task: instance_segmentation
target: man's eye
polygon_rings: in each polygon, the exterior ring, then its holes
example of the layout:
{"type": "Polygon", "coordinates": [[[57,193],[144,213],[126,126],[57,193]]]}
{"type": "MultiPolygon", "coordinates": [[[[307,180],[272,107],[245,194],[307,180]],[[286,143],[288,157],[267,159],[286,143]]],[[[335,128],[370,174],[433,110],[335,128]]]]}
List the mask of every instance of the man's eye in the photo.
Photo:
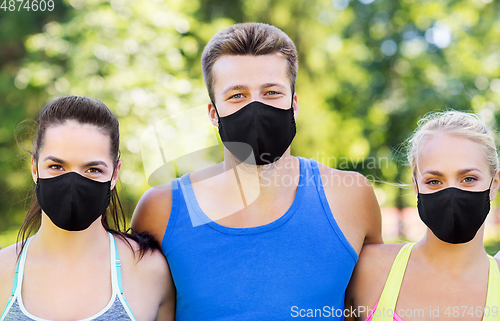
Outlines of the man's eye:
{"type": "Polygon", "coordinates": [[[62,166],[60,165],[53,165],[49,166],[50,169],[59,170],[63,169],[62,168],[62,166]]]}
{"type": "Polygon", "coordinates": [[[275,95],[280,94],[276,91],[270,91],[269,90],[268,95],[275,95]]]}
{"type": "Polygon", "coordinates": [[[87,170],[87,172],[92,173],[102,173],[102,171],[100,169],[96,168],[91,168],[87,170]]]}
{"type": "Polygon", "coordinates": [[[243,97],[243,95],[241,94],[236,94],[232,96],[231,95],[230,99],[238,99],[243,97]]]}

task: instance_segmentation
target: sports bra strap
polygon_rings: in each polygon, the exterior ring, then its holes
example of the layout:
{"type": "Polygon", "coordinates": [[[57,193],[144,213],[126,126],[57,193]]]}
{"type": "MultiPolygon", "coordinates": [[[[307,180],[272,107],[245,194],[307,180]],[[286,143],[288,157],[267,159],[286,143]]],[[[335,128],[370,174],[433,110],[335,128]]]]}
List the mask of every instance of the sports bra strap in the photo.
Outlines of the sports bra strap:
{"type": "Polygon", "coordinates": [[[15,273],[11,294],[12,298],[15,294],[17,288],[18,282],[19,273],[20,259],[19,259],[16,266],[15,273]]]}
{"type": "Polygon", "coordinates": [[[7,304],[4,311],[0,316],[0,320],[3,320],[5,318],[6,314],[12,305],[17,292],[21,293],[20,292],[22,285],[22,279],[24,272],[24,267],[26,259],[28,246],[31,241],[32,237],[27,239],[19,259],[18,259],[15,271],[15,274],[10,298],[8,299],[7,304]],[[21,282],[18,281],[21,279],[21,282]]]}
{"type": "Polygon", "coordinates": [[[483,321],[489,321],[498,320],[498,313],[493,313],[493,307],[500,307],[500,302],[499,298],[500,294],[500,274],[496,260],[493,257],[489,256],[489,269],[488,286],[486,302],[484,313],[483,321]]]}
{"type": "Polygon", "coordinates": [[[114,236],[109,231],[108,233],[110,239],[111,259],[112,276],[113,290],[114,291],[119,290],[120,294],[124,295],[123,294],[122,274],[121,267],[121,262],[120,260],[116,242],[114,236]],[[117,287],[118,289],[115,288],[117,287]]]}
{"type": "Polygon", "coordinates": [[[378,313],[374,313],[372,321],[393,321],[393,317],[395,309],[401,286],[411,252],[412,249],[415,243],[408,243],[401,249],[395,259],[386,282],[378,303],[377,309],[378,313]]]}

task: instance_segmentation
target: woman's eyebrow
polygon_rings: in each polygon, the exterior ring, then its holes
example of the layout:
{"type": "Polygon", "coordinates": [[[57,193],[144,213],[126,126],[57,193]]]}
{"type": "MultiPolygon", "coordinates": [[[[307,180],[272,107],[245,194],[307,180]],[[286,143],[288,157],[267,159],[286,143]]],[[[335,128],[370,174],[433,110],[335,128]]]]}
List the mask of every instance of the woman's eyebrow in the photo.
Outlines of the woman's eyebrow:
{"type": "Polygon", "coordinates": [[[477,168],[467,168],[469,169],[464,169],[459,171],[459,175],[461,175],[465,174],[469,172],[475,171],[482,172],[477,168]]]}
{"type": "Polygon", "coordinates": [[[64,164],[66,163],[62,160],[53,156],[49,156],[45,158],[44,161],[49,160],[51,160],[57,163],[64,164]]]}
{"type": "Polygon", "coordinates": [[[95,166],[98,165],[102,165],[106,167],[106,168],[108,167],[106,163],[102,161],[92,161],[94,162],[90,162],[86,164],[85,163],[85,167],[95,166]]]}
{"type": "Polygon", "coordinates": [[[430,174],[432,175],[441,177],[444,176],[442,173],[436,170],[428,170],[430,171],[426,171],[422,173],[422,175],[426,174],[430,174]]]}

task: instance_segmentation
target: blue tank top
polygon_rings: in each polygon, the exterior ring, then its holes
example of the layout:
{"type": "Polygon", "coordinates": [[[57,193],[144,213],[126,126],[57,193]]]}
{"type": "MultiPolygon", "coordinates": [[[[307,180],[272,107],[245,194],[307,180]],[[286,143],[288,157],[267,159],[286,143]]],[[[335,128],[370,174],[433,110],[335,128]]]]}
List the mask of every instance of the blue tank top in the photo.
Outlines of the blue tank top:
{"type": "Polygon", "coordinates": [[[172,182],[172,207],[169,222],[162,241],[162,250],[168,261],[177,291],[176,320],[295,320],[299,317],[312,316],[343,320],[345,291],[358,256],[341,231],[334,219],[325,195],[316,160],[300,158],[300,178],[294,201],[286,213],[278,219],[268,224],[249,228],[233,228],[223,226],[211,220],[204,214],[196,200],[188,173],[172,182]]]}

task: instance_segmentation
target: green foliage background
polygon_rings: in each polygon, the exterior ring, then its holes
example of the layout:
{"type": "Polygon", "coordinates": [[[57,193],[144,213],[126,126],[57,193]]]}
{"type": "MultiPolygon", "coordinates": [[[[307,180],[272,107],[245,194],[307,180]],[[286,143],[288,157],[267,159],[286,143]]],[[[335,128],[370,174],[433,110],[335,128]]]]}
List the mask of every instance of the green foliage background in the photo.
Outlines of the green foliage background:
{"type": "MultiPolygon", "coordinates": [[[[492,0],[167,0],[85,0],[58,0],[52,12],[0,11],[0,202],[0,244],[4,246],[13,242],[13,237],[23,219],[27,194],[34,185],[29,172],[29,156],[16,145],[14,134],[17,124],[26,119],[34,119],[45,104],[57,97],[70,94],[91,96],[106,103],[120,118],[122,141],[122,192],[127,200],[130,216],[139,197],[149,187],[144,174],[140,149],[140,136],[148,126],[171,115],[205,103],[209,100],[203,82],[200,66],[200,56],[205,44],[215,32],[236,22],[257,21],[277,25],[293,39],[299,52],[299,72],[296,90],[299,96],[298,134],[292,145],[292,154],[315,158],[330,166],[359,171],[375,181],[377,195],[382,206],[415,206],[414,194],[379,182],[409,182],[411,176],[403,163],[404,156],[400,145],[412,132],[419,117],[432,110],[448,108],[481,111],[487,121],[493,125],[500,114],[500,2],[492,0]]],[[[17,129],[24,146],[30,146],[25,139],[30,122],[17,129]]]]}

